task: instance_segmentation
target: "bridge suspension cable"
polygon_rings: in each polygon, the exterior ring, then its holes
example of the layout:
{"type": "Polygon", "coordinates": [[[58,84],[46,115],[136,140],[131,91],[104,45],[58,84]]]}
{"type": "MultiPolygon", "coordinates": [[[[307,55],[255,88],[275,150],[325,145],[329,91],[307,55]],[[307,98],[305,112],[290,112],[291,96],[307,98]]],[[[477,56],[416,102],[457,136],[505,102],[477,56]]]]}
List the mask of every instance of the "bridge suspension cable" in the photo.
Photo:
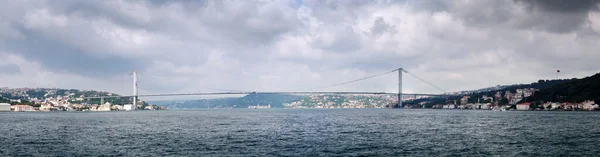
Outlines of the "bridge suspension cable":
{"type": "Polygon", "coordinates": [[[230,89],[215,88],[204,86],[201,87],[204,88],[218,91],[222,91],[235,92],[249,92],[247,91],[242,90],[230,89]]]}
{"type": "Polygon", "coordinates": [[[380,76],[384,75],[398,71],[398,69],[396,69],[394,70],[378,74],[365,77],[357,79],[344,82],[335,84],[328,85],[324,86],[320,86],[311,88],[303,89],[304,90],[309,90],[307,91],[318,89],[333,87],[347,84],[360,81],[369,79],[380,76]]]}
{"type": "Polygon", "coordinates": [[[401,72],[407,73],[408,74],[422,82],[427,84],[443,92],[444,93],[448,93],[447,91],[440,87],[408,71],[404,69],[396,69],[382,73],[361,78],[344,82],[340,83],[322,86],[315,87],[311,88],[303,89],[304,90],[312,91],[311,90],[327,88],[343,85],[352,83],[356,82],[373,78],[391,73],[401,70],[401,72]]]}
{"type": "Polygon", "coordinates": [[[404,72],[421,81],[435,88],[436,88],[444,93],[448,93],[447,91],[440,87],[420,77],[405,70],[402,71],[404,72]]]}

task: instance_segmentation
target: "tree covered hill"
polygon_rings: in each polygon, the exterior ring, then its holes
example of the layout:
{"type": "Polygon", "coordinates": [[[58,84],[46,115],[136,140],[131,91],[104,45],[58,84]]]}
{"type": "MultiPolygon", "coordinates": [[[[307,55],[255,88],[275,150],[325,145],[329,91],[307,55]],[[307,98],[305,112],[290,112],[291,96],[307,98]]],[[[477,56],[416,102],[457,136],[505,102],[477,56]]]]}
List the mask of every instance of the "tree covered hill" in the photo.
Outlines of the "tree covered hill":
{"type": "MultiPolygon", "coordinates": [[[[507,103],[504,97],[504,92],[509,91],[514,94],[517,90],[517,89],[532,88],[539,90],[539,91],[535,93],[533,97],[523,99],[522,102],[531,102],[535,101],[544,102],[550,101],[555,102],[581,102],[587,100],[596,100],[596,102],[600,102],[600,73],[595,75],[581,79],[574,78],[570,79],[542,80],[529,84],[520,84],[501,86],[503,87],[496,90],[490,90],[463,94],[472,97],[467,101],[470,103],[477,103],[479,98],[484,96],[493,97],[497,92],[501,92],[503,96],[502,100],[497,100],[503,105],[507,103]]],[[[427,108],[437,104],[445,104],[459,102],[463,95],[456,95],[458,96],[445,97],[443,98],[439,97],[418,99],[409,101],[402,103],[405,105],[410,105],[423,104],[427,108]]]]}
{"type": "Polygon", "coordinates": [[[250,94],[243,97],[229,98],[203,99],[198,100],[182,101],[151,101],[150,103],[171,108],[234,108],[246,108],[250,106],[258,105],[265,106],[270,104],[272,108],[283,108],[283,104],[292,102],[300,100],[306,97],[302,96],[291,95],[275,94],[250,94]]]}
{"type": "Polygon", "coordinates": [[[2,97],[0,97],[0,103],[10,103],[10,101],[2,97]]]}
{"type": "Polygon", "coordinates": [[[553,86],[549,88],[542,89],[534,95],[531,100],[544,102],[548,101],[559,102],[582,102],[588,100],[595,100],[596,102],[600,102],[600,73],[580,79],[572,79],[563,83],[553,86]]]}
{"type": "MultiPolygon", "coordinates": [[[[51,98],[63,97],[63,100],[68,99],[68,102],[77,103],[100,104],[100,99],[85,100],[77,99],[84,97],[113,96],[118,96],[118,94],[100,91],[90,90],[64,89],[52,88],[0,88],[0,102],[4,102],[14,104],[32,104],[33,100],[42,101],[51,98]],[[21,100],[21,103],[13,102],[9,101],[12,100],[21,100]]],[[[130,98],[106,98],[104,102],[108,102],[114,104],[128,104],[132,103],[130,98]]]]}

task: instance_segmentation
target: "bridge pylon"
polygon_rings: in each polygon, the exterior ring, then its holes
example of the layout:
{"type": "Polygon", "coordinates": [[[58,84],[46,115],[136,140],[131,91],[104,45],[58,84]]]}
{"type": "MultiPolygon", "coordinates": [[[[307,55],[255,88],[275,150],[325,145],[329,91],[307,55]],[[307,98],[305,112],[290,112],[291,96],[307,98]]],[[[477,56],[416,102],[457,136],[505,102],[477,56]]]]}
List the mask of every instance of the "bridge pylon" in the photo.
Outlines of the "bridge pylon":
{"type": "Polygon", "coordinates": [[[402,69],[404,68],[399,68],[398,71],[398,99],[397,97],[398,101],[398,107],[401,108],[402,106],[402,74],[404,70],[402,69]]]}
{"type": "Polygon", "coordinates": [[[138,91],[138,84],[137,75],[136,71],[133,71],[133,97],[132,110],[136,110],[137,108],[138,91]]]}

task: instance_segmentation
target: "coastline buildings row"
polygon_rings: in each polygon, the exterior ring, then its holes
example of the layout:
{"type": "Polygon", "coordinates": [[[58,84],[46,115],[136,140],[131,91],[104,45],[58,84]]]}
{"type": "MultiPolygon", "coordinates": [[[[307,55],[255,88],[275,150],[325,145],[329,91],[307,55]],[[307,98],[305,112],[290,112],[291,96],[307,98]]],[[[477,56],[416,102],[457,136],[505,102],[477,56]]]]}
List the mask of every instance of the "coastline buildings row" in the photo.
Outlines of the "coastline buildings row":
{"type": "MultiPolygon", "coordinates": [[[[10,88],[2,87],[0,90],[0,99],[4,99],[11,103],[7,105],[5,104],[0,105],[0,111],[105,111],[150,110],[166,109],[155,105],[148,105],[141,100],[136,103],[138,103],[137,108],[133,108],[133,104],[113,104],[109,103],[99,104],[103,102],[99,100],[92,101],[88,100],[84,100],[84,97],[111,96],[115,94],[106,92],[70,89],[26,88],[10,88]]],[[[127,100],[118,100],[112,102],[127,102],[127,100]]]]}
{"type": "MultiPolygon", "coordinates": [[[[15,105],[11,105],[7,103],[0,103],[0,111],[28,112],[31,111],[127,111],[134,110],[131,104],[121,105],[113,105],[109,103],[106,103],[102,105],[92,104],[93,105],[77,104],[72,104],[56,106],[50,103],[44,103],[37,107],[32,106],[23,104],[15,105]]],[[[149,105],[138,109],[145,110],[163,110],[167,108],[161,106],[159,107],[149,105]]]]}
{"type": "Polygon", "coordinates": [[[284,103],[283,106],[286,108],[384,108],[391,104],[397,102],[397,97],[390,95],[363,95],[359,94],[353,95],[334,95],[319,94],[315,95],[310,95],[308,98],[288,103],[284,103]]]}
{"type": "Polygon", "coordinates": [[[271,108],[271,104],[269,104],[265,106],[261,106],[258,104],[255,106],[248,106],[249,109],[267,109],[271,108]]]}
{"type": "Polygon", "coordinates": [[[600,105],[596,104],[595,101],[585,101],[581,103],[565,103],[549,102],[539,105],[533,105],[528,102],[523,103],[514,105],[499,105],[491,103],[483,103],[465,104],[457,105],[453,104],[439,105],[435,105],[434,108],[443,109],[467,109],[482,110],[505,109],[503,110],[509,109],[514,106],[514,110],[566,110],[570,111],[574,110],[581,111],[589,111],[600,110],[600,105]]]}

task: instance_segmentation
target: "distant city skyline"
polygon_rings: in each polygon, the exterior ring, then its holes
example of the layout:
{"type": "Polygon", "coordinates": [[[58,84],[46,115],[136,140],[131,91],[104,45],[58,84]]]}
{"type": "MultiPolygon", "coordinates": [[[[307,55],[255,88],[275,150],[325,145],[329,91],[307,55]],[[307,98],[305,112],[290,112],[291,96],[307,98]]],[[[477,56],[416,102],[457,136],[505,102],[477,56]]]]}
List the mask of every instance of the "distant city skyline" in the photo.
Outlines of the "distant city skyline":
{"type": "MultiPolygon", "coordinates": [[[[542,79],[585,77],[599,72],[600,14],[598,1],[572,1],[566,7],[556,1],[532,0],[497,1],[491,0],[469,1],[322,1],[318,0],[260,1],[4,1],[0,2],[0,61],[0,87],[61,88],[105,91],[125,95],[131,94],[131,71],[138,71],[139,94],[207,92],[229,89],[256,91],[286,91],[332,84],[376,74],[397,68],[404,68],[425,78],[448,91],[470,90],[499,85],[529,83],[542,79]]],[[[372,80],[325,89],[320,91],[362,91],[397,92],[397,75],[389,74],[372,80]]],[[[409,76],[404,76],[403,91],[407,93],[440,93],[440,91],[409,76]]]]}

